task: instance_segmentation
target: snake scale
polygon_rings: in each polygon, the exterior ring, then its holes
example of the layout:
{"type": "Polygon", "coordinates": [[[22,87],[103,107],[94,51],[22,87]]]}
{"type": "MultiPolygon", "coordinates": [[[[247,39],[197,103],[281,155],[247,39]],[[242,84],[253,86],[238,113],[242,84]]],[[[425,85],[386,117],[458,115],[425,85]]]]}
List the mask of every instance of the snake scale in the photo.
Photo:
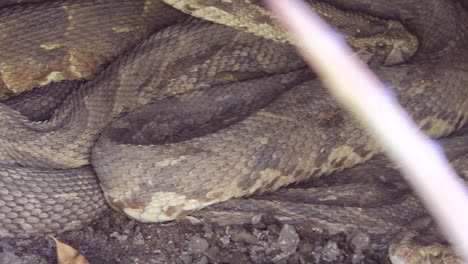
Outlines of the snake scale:
{"type": "MultiPolygon", "coordinates": [[[[40,9],[65,10],[57,19],[65,19],[64,36],[70,36],[79,23],[73,23],[82,10],[93,10],[95,3],[129,7],[120,9],[123,17],[133,7],[131,22],[155,19],[149,22],[152,26],[117,27],[113,26],[94,27],[109,33],[110,43],[124,42],[125,46],[96,63],[82,62],[79,57],[82,37],[60,37],[61,42],[46,44],[45,49],[57,51],[51,60],[58,60],[62,68],[40,73],[34,82],[16,85],[21,89],[13,90],[16,78],[5,79],[5,72],[25,73],[19,65],[2,71],[4,96],[54,81],[77,78],[92,79],[71,92],[45,122],[34,122],[6,104],[0,104],[0,194],[0,233],[5,236],[34,234],[75,228],[95,219],[106,207],[102,192],[110,205],[137,220],[148,222],[171,220],[211,204],[242,196],[271,192],[288,184],[326,175],[363,162],[380,153],[381,149],[350,116],[339,108],[320,83],[303,70],[304,64],[282,37],[257,37],[224,25],[189,18],[157,1],[122,1],[83,1],[76,5],[66,1],[57,1],[6,8],[2,16],[13,16],[23,10],[33,13],[40,9]],[[159,7],[171,18],[160,19],[151,12],[159,7]],[[114,33],[124,34],[123,40],[116,41],[114,33]],[[107,66],[122,50],[129,50],[107,66]],[[150,32],[163,27],[167,27],[150,36],[150,32]]],[[[468,16],[456,1],[417,0],[392,2],[356,0],[350,1],[329,1],[332,5],[399,21],[418,38],[419,44],[416,54],[406,63],[377,69],[377,73],[394,91],[402,104],[425,132],[434,137],[445,136],[465,125],[468,115],[467,72],[468,16]]],[[[327,216],[329,205],[316,205],[312,202],[308,211],[299,208],[302,218],[312,217],[332,226],[340,216],[356,214],[356,219],[375,216],[382,221],[363,221],[356,224],[377,234],[383,233],[394,212],[400,212],[405,224],[424,214],[415,198],[409,196],[397,205],[384,206],[379,210],[336,209],[327,216]]],[[[215,217],[235,207],[261,211],[267,199],[235,199],[199,213],[215,217]]],[[[167,1],[169,5],[191,13],[201,3],[216,9],[212,1],[167,1]]],[[[377,59],[379,63],[392,63],[414,50],[397,47],[398,53],[389,59],[377,59]]],[[[367,184],[349,183],[348,191],[371,189],[367,184]]],[[[276,197],[283,197],[285,208],[295,209],[283,190],[276,197]]],[[[388,45],[380,40],[377,46],[389,54],[388,45]]],[[[461,136],[454,144],[463,148],[466,137],[461,136]]],[[[225,12],[235,10],[227,4],[219,8],[225,12]]],[[[314,193],[318,195],[324,190],[339,192],[328,186],[314,193]]],[[[360,32],[359,37],[367,38],[366,33],[360,32]]],[[[256,0],[251,5],[262,7],[256,0]]],[[[87,54],[84,58],[100,57],[87,54]]],[[[400,222],[393,229],[401,229],[400,222]]]]}

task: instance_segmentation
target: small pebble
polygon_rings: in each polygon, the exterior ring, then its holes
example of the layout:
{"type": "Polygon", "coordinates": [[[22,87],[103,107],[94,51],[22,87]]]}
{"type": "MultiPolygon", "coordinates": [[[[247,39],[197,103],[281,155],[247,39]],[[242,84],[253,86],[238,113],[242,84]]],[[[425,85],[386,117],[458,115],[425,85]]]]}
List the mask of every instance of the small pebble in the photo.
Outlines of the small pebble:
{"type": "Polygon", "coordinates": [[[351,263],[354,264],[358,264],[363,263],[363,262],[365,258],[363,254],[361,253],[357,253],[358,254],[354,254],[352,257],[351,263]]]}
{"type": "Polygon", "coordinates": [[[350,243],[354,246],[355,252],[359,253],[368,248],[370,244],[370,239],[368,235],[362,232],[358,231],[352,237],[350,243]]]}
{"type": "Polygon", "coordinates": [[[208,241],[198,236],[193,236],[190,240],[188,246],[188,251],[193,254],[197,254],[204,253],[209,247],[208,241]]]}
{"type": "Polygon", "coordinates": [[[187,216],[186,215],[185,219],[189,220],[192,225],[200,225],[204,223],[204,221],[196,217],[190,216],[191,215],[187,216]]]}
{"type": "Polygon", "coordinates": [[[220,237],[220,240],[224,246],[226,246],[230,244],[230,237],[232,236],[228,235],[224,235],[226,236],[220,237]]]}
{"type": "Polygon", "coordinates": [[[321,263],[318,261],[320,261],[322,257],[322,253],[321,253],[323,249],[321,246],[316,246],[313,251],[312,254],[312,255],[314,259],[314,263],[321,263]]]}
{"type": "Polygon", "coordinates": [[[202,256],[200,259],[195,262],[195,264],[208,264],[209,262],[208,263],[208,258],[206,256],[202,256]]]}
{"type": "Polygon", "coordinates": [[[267,230],[268,230],[270,234],[275,235],[279,235],[280,231],[280,226],[273,224],[267,226],[267,230]]]}
{"type": "Polygon", "coordinates": [[[299,248],[299,252],[302,253],[307,254],[313,251],[314,250],[314,246],[312,244],[305,242],[307,243],[302,244],[299,248]]]}
{"type": "Polygon", "coordinates": [[[112,237],[117,239],[120,242],[126,241],[128,237],[127,235],[123,235],[117,232],[114,232],[110,234],[111,239],[112,237]]]}
{"type": "Polygon", "coordinates": [[[262,219],[262,214],[258,214],[254,216],[253,216],[251,220],[251,224],[253,225],[257,225],[257,224],[261,223],[262,219]]]}
{"type": "Polygon", "coordinates": [[[3,252],[5,253],[0,253],[0,263],[17,264],[22,264],[21,258],[16,255],[12,253],[8,252],[3,252]]]}
{"type": "Polygon", "coordinates": [[[275,256],[272,260],[273,263],[277,263],[284,264],[282,263],[286,264],[287,262],[288,256],[289,255],[284,252],[281,253],[275,256]]]}
{"type": "Polygon", "coordinates": [[[278,242],[272,241],[268,241],[260,244],[264,244],[265,252],[265,253],[269,255],[273,253],[274,252],[280,251],[280,247],[278,242]]]}
{"type": "Polygon", "coordinates": [[[205,253],[205,254],[212,262],[216,263],[220,263],[223,261],[223,257],[219,248],[215,246],[211,246],[205,253]]]}
{"type": "Polygon", "coordinates": [[[232,241],[237,242],[243,242],[249,244],[256,244],[257,242],[257,237],[254,235],[245,231],[241,231],[237,233],[233,233],[231,236],[232,241]]]}
{"type": "Polygon", "coordinates": [[[183,263],[186,264],[191,264],[193,263],[193,259],[191,255],[189,254],[191,253],[186,252],[182,252],[181,256],[180,257],[183,263]]]}
{"type": "Polygon", "coordinates": [[[288,255],[294,253],[297,249],[297,248],[299,241],[299,237],[294,227],[288,224],[285,224],[281,230],[279,235],[278,242],[279,246],[281,250],[282,251],[288,255]]]}
{"type": "Polygon", "coordinates": [[[142,234],[140,233],[142,232],[138,232],[133,238],[133,244],[138,245],[144,245],[145,243],[145,241],[142,234]]]}
{"type": "Polygon", "coordinates": [[[131,233],[134,228],[135,224],[135,221],[132,220],[128,222],[123,228],[123,233],[127,235],[131,233]]]}
{"type": "Polygon", "coordinates": [[[329,240],[322,250],[322,258],[326,261],[336,261],[341,254],[341,250],[338,247],[337,243],[333,241],[329,240]]]}
{"type": "Polygon", "coordinates": [[[208,239],[212,239],[214,235],[214,233],[211,225],[204,225],[203,228],[204,233],[204,237],[208,239]]]}

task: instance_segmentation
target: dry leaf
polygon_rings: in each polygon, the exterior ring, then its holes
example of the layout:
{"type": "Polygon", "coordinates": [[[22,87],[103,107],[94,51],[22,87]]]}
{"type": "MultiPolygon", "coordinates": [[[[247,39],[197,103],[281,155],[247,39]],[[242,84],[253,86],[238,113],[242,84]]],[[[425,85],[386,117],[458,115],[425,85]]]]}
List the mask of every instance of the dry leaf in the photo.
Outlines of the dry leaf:
{"type": "Polygon", "coordinates": [[[62,242],[57,239],[53,236],[51,235],[46,236],[48,237],[55,241],[56,245],[57,253],[57,258],[58,264],[90,264],[83,255],[80,255],[78,251],[69,245],[62,242]]]}

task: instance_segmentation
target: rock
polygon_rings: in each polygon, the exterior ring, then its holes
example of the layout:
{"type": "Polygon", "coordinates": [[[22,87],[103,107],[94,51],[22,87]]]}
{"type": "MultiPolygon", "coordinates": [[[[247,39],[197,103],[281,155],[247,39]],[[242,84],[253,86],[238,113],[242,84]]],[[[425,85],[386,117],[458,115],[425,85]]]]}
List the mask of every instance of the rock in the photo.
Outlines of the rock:
{"type": "Polygon", "coordinates": [[[126,235],[130,234],[135,227],[135,222],[136,221],[132,220],[127,223],[127,224],[123,226],[123,233],[126,235]]]}
{"type": "Polygon", "coordinates": [[[209,248],[209,244],[207,240],[195,235],[190,240],[188,244],[188,251],[193,254],[199,254],[203,253],[209,248]]]}
{"type": "Polygon", "coordinates": [[[294,227],[288,224],[285,224],[281,230],[279,235],[278,242],[280,248],[282,252],[286,253],[288,255],[293,253],[296,252],[299,241],[299,237],[294,227]]]}
{"type": "Polygon", "coordinates": [[[204,223],[204,221],[196,217],[192,216],[188,215],[190,216],[186,216],[185,219],[189,220],[189,222],[193,225],[200,225],[204,223]]]}
{"type": "Polygon", "coordinates": [[[358,231],[354,233],[353,232],[350,242],[354,250],[355,254],[353,254],[351,262],[354,264],[362,263],[364,259],[363,250],[369,249],[368,248],[370,244],[370,238],[367,234],[360,231],[358,231]]]}
{"type": "Polygon", "coordinates": [[[370,239],[368,235],[362,232],[359,231],[352,235],[351,241],[350,241],[354,248],[354,251],[358,253],[363,251],[364,250],[368,249],[368,248],[370,244],[370,239]]]}
{"type": "Polygon", "coordinates": [[[211,246],[205,253],[205,255],[212,261],[210,262],[217,263],[221,263],[223,260],[222,255],[219,248],[216,246],[211,246]]]}
{"type": "Polygon", "coordinates": [[[214,232],[212,226],[207,224],[208,225],[204,225],[203,228],[204,233],[204,237],[208,239],[212,239],[214,236],[214,232]]]}
{"type": "Polygon", "coordinates": [[[257,237],[254,235],[244,230],[236,233],[233,233],[231,236],[232,241],[237,242],[243,242],[249,244],[256,244],[257,242],[257,237]]]}
{"type": "Polygon", "coordinates": [[[357,254],[353,254],[351,262],[353,264],[358,264],[363,263],[363,262],[365,258],[363,254],[361,253],[355,253],[357,254]]]}
{"type": "Polygon", "coordinates": [[[231,236],[230,235],[226,235],[221,237],[220,236],[220,240],[224,246],[226,246],[230,244],[230,240],[231,236]]]}
{"type": "Polygon", "coordinates": [[[253,216],[251,220],[251,224],[254,226],[255,226],[261,223],[264,227],[265,226],[264,223],[260,222],[262,221],[262,216],[264,215],[260,214],[256,214],[258,215],[253,216]]]}
{"type": "Polygon", "coordinates": [[[140,233],[142,232],[138,232],[133,238],[133,244],[138,245],[144,245],[145,243],[145,241],[142,234],[140,233]]]}
{"type": "Polygon", "coordinates": [[[3,252],[5,253],[0,253],[0,263],[17,264],[21,264],[23,263],[19,257],[12,253],[8,252],[3,252]]]}
{"type": "Polygon", "coordinates": [[[327,242],[327,243],[321,251],[323,260],[328,261],[336,261],[341,254],[342,254],[340,249],[338,247],[337,243],[331,240],[327,242]]]}
{"type": "Polygon", "coordinates": [[[272,224],[267,226],[267,230],[268,230],[270,234],[275,235],[279,235],[280,231],[280,226],[278,225],[272,224]]]}
{"type": "Polygon", "coordinates": [[[186,264],[190,264],[193,263],[193,259],[191,255],[189,254],[191,253],[186,252],[182,252],[181,256],[180,257],[182,261],[182,263],[186,264]]]}
{"type": "Polygon", "coordinates": [[[208,263],[208,258],[206,256],[202,256],[199,260],[194,263],[197,264],[208,264],[209,262],[208,263]]]}
{"type": "Polygon", "coordinates": [[[123,235],[117,232],[114,232],[110,234],[111,239],[112,237],[117,239],[119,242],[123,242],[127,240],[128,236],[127,235],[123,235]]]}

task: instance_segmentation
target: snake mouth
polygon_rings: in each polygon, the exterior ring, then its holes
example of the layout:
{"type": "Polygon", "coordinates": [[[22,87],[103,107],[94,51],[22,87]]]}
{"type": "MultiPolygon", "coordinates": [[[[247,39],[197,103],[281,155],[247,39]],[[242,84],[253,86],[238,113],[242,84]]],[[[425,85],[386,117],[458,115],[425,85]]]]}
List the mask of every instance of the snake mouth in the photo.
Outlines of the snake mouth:
{"type": "Polygon", "coordinates": [[[215,203],[220,202],[219,199],[203,200],[195,199],[191,199],[184,195],[177,194],[173,192],[155,192],[152,196],[150,201],[143,205],[138,205],[130,201],[125,201],[128,199],[121,199],[107,195],[105,195],[108,202],[112,208],[125,214],[130,218],[140,222],[149,223],[165,222],[174,220],[178,218],[182,217],[215,203]]]}
{"type": "MultiPolygon", "coordinates": [[[[407,60],[413,56],[417,51],[417,45],[408,46],[406,42],[402,41],[400,42],[396,42],[393,47],[391,51],[388,55],[384,63],[385,66],[389,66],[398,64],[407,60]]],[[[417,43],[417,39],[413,40],[417,43]]]]}
{"type": "Polygon", "coordinates": [[[130,218],[140,222],[147,223],[166,222],[175,220],[177,218],[182,217],[188,215],[194,211],[192,210],[183,210],[179,207],[174,207],[170,206],[166,208],[145,208],[139,209],[129,208],[125,208],[121,211],[130,218]]]}

